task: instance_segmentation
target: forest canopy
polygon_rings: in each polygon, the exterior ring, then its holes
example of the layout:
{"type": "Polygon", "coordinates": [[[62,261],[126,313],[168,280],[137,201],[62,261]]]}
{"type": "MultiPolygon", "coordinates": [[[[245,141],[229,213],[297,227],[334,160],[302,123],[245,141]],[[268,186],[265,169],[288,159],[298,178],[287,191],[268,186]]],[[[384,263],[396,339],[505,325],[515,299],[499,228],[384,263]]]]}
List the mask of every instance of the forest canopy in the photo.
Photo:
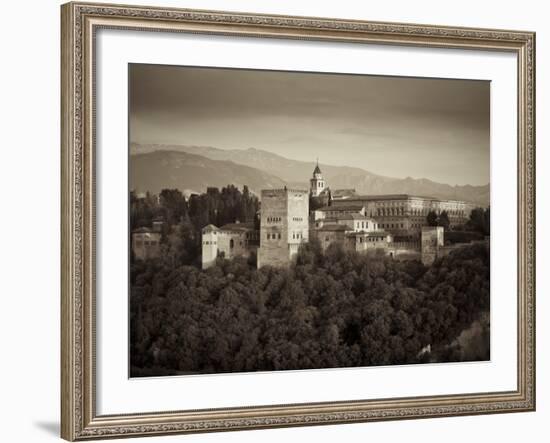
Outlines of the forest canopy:
{"type": "Polygon", "coordinates": [[[181,260],[168,261],[164,258],[131,264],[131,310],[131,376],[137,376],[346,367],[449,361],[484,360],[489,358],[489,248],[487,244],[476,244],[458,249],[427,267],[418,261],[397,261],[382,255],[370,256],[345,251],[335,243],[324,254],[315,240],[301,246],[295,263],[288,269],[270,267],[256,268],[250,259],[220,260],[212,268],[201,270],[181,260]],[[474,329],[477,334],[464,334],[474,329]]]}

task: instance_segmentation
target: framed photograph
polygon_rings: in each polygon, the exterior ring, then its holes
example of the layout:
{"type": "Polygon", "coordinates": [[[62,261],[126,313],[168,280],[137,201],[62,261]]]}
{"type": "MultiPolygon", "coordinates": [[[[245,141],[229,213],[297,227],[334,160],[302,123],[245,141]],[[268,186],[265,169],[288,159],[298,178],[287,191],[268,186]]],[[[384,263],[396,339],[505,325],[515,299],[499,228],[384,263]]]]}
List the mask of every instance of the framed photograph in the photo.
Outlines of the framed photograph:
{"type": "Polygon", "coordinates": [[[62,5],[62,438],[76,440],[528,411],[535,410],[535,37],[530,32],[81,3],[62,5]]]}

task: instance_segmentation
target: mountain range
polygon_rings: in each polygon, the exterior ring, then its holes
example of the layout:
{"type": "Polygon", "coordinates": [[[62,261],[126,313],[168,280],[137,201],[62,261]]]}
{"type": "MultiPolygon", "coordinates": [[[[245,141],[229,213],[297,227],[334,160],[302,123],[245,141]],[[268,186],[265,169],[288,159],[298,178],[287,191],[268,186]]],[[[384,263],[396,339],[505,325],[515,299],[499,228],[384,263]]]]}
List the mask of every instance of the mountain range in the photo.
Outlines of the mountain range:
{"type": "MultiPolygon", "coordinates": [[[[158,192],[164,188],[175,188],[204,192],[207,186],[224,186],[230,183],[240,187],[246,184],[254,192],[259,194],[261,189],[285,186],[307,188],[315,163],[289,159],[270,152],[253,148],[225,150],[203,146],[144,144],[132,143],[130,147],[131,158],[130,167],[130,188],[145,191],[158,192]]],[[[451,186],[423,178],[395,178],[378,175],[360,168],[319,164],[327,183],[332,189],[353,188],[360,194],[407,194],[429,196],[438,198],[463,200],[488,207],[490,199],[490,184],[482,186],[462,185],[451,186]]]]}

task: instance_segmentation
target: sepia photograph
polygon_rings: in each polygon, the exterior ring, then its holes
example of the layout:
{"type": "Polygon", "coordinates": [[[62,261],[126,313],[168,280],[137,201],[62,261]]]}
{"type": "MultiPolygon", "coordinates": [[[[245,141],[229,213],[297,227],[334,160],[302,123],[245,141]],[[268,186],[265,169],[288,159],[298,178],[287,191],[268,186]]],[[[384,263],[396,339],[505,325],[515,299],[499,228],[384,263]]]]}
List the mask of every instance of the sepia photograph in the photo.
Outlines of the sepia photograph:
{"type": "Polygon", "coordinates": [[[490,81],[159,65],[129,63],[129,198],[129,377],[141,377],[473,362],[490,360],[490,81]]]}

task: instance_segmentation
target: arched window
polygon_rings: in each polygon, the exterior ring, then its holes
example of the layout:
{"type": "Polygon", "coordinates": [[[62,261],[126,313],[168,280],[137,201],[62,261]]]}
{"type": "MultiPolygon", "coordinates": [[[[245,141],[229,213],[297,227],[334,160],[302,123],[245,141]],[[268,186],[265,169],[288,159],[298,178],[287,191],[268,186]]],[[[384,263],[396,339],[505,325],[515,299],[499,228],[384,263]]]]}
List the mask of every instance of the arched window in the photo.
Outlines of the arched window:
{"type": "Polygon", "coordinates": [[[234,245],[234,240],[232,239],[230,239],[230,249],[233,249],[234,245]]]}

